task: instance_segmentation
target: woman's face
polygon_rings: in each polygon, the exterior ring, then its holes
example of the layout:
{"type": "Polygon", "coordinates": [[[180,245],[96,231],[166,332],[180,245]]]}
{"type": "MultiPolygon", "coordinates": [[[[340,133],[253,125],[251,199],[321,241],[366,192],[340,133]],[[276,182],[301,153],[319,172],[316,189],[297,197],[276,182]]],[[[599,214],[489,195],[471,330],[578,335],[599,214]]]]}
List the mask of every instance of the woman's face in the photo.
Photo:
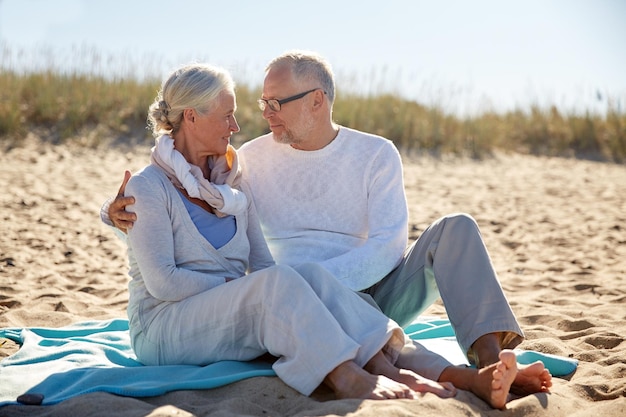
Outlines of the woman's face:
{"type": "Polygon", "coordinates": [[[232,134],[238,132],[240,129],[234,115],[236,108],[236,99],[234,93],[230,91],[222,91],[217,98],[213,109],[204,115],[197,113],[197,125],[195,130],[196,134],[194,146],[200,155],[220,155],[225,154],[232,134]]]}

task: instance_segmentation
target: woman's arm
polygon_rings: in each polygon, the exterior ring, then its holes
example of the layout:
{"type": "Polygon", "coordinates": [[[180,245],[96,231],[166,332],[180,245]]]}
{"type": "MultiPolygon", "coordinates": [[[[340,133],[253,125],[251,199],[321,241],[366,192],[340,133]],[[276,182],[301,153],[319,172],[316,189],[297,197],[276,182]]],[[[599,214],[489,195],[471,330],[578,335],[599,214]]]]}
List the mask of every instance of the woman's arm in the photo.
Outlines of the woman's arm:
{"type": "Polygon", "coordinates": [[[169,195],[161,184],[157,181],[148,179],[140,174],[132,177],[126,188],[126,195],[135,195],[135,204],[127,206],[128,210],[137,214],[137,219],[133,227],[128,234],[128,243],[130,250],[130,255],[134,257],[146,287],[152,296],[163,301],[178,301],[207,290],[225,282],[223,277],[215,276],[178,267],[178,263],[175,257],[173,220],[170,211],[169,195]]]}

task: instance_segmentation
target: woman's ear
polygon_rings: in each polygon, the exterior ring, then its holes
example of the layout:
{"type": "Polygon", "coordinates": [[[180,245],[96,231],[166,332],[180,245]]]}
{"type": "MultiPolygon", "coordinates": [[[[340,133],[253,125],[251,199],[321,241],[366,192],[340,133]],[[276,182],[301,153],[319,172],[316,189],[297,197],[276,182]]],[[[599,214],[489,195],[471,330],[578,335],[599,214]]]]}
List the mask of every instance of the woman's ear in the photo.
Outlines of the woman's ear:
{"type": "Polygon", "coordinates": [[[188,108],[183,111],[183,116],[184,120],[188,122],[193,123],[195,122],[196,114],[194,109],[188,108]]]}

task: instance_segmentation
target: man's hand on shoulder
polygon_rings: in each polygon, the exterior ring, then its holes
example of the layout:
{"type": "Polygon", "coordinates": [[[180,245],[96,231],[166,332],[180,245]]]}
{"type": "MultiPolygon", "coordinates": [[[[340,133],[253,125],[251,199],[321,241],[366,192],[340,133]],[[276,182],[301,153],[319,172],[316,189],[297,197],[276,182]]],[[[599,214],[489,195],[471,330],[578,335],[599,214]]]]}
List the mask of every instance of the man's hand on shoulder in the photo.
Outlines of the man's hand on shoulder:
{"type": "Polygon", "coordinates": [[[125,188],[131,176],[130,171],[125,171],[125,175],[116,197],[111,203],[108,210],[108,216],[114,226],[118,229],[125,233],[132,228],[134,223],[136,220],[136,214],[125,211],[126,205],[134,204],[135,200],[134,197],[124,197],[125,188]]]}

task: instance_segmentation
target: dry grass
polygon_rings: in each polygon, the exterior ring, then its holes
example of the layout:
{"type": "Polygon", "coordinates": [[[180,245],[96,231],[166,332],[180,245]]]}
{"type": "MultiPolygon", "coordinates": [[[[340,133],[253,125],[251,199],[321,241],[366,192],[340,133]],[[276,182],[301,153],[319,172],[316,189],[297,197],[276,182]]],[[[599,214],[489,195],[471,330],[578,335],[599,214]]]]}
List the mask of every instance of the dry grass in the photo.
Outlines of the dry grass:
{"type": "MultiPolygon", "coordinates": [[[[452,154],[483,158],[498,150],[553,156],[573,157],[621,163],[626,162],[626,114],[609,104],[607,114],[565,114],[553,106],[546,109],[537,106],[504,113],[488,111],[470,117],[460,117],[437,106],[428,106],[387,93],[365,95],[351,94],[338,96],[334,111],[334,120],[343,125],[378,134],[393,140],[404,152],[419,152],[437,155],[452,154]]],[[[38,131],[51,142],[80,141],[91,146],[130,140],[138,142],[151,140],[145,126],[147,106],[153,101],[161,80],[154,75],[143,73],[140,81],[127,58],[102,57],[94,50],[76,50],[72,56],[75,61],[69,67],[83,69],[67,71],[58,61],[69,58],[42,52],[27,71],[14,63],[24,59],[22,52],[16,54],[5,48],[1,51],[0,78],[0,141],[6,146],[18,146],[28,131],[38,131]]],[[[260,94],[259,88],[238,84],[238,120],[242,129],[234,139],[236,146],[267,131],[267,126],[256,106],[256,99],[260,94]]]]}

